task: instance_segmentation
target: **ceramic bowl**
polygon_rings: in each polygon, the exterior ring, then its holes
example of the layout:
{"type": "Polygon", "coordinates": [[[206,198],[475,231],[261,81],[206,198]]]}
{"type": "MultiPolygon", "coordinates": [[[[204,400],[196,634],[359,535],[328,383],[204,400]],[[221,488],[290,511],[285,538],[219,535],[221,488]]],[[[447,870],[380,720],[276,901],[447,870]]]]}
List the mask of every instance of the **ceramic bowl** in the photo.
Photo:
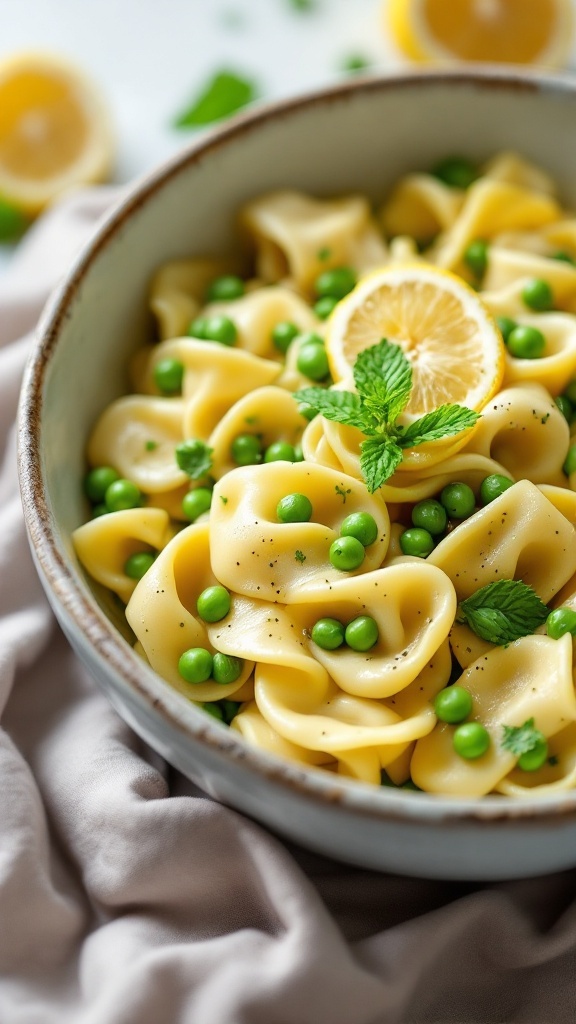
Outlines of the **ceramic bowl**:
{"type": "Polygon", "coordinates": [[[182,153],[136,185],[111,212],[77,260],[44,312],[24,381],[20,411],[20,474],[25,516],[40,577],[66,636],[119,712],[148,743],[212,797],[243,812],[284,837],[332,857],[369,868],[446,879],[499,879],[541,874],[576,865],[576,793],[519,801],[497,796],[475,801],[374,788],[312,769],[307,770],[258,751],[177,694],[135,655],[105,599],[80,569],[71,545],[71,532],[88,516],[80,484],[85,471],[84,452],[89,429],[104,406],[124,391],[126,361],[150,330],[145,295],[152,272],[164,261],[188,255],[229,251],[233,244],[233,216],[243,202],[270,189],[289,186],[321,196],[356,191],[381,199],[392,182],[405,172],[429,166],[446,155],[460,153],[480,161],[509,148],[544,166],[558,183],[565,202],[576,207],[576,81],[494,70],[433,73],[359,79],[240,117],[182,153]]]}

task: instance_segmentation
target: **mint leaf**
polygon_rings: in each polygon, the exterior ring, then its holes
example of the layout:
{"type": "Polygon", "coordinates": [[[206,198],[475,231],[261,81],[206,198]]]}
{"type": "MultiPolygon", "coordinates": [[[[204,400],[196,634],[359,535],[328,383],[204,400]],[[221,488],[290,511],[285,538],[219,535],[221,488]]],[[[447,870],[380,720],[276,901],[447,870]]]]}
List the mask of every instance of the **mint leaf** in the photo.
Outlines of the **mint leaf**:
{"type": "Polygon", "coordinates": [[[365,427],[365,416],[362,406],[362,400],[360,396],[352,392],[337,390],[328,390],[324,388],[303,388],[296,392],[293,397],[299,402],[305,403],[330,420],[348,425],[355,426],[363,431],[365,427]]]}
{"type": "Polygon", "coordinates": [[[220,120],[233,114],[257,98],[257,88],[253,82],[232,71],[224,70],[215,74],[213,78],[208,82],[204,89],[174,121],[174,127],[181,128],[204,126],[220,120]]]}
{"type": "Polygon", "coordinates": [[[533,589],[522,581],[501,580],[486,585],[461,603],[460,610],[462,617],[457,621],[467,623],[477,635],[491,643],[501,645],[509,643],[534,632],[536,628],[544,623],[548,615],[548,609],[533,589]]]}
{"type": "Polygon", "coordinates": [[[399,445],[403,448],[408,448],[447,437],[456,435],[473,426],[479,418],[480,414],[463,406],[455,404],[445,404],[420,418],[404,429],[397,439],[399,445]]]}
{"type": "Polygon", "coordinates": [[[412,386],[412,368],[401,347],[383,338],[379,343],[360,352],[355,361],[353,369],[354,379],[358,392],[365,401],[369,400],[370,410],[374,415],[378,414],[379,421],[392,424],[403,410],[408,402],[412,386]],[[378,405],[376,410],[371,399],[375,399],[378,405]]]}
{"type": "Polygon", "coordinates": [[[542,732],[535,728],[535,722],[534,718],[530,718],[523,725],[518,727],[503,725],[503,737],[501,741],[501,747],[518,757],[535,749],[545,738],[542,732]]]}
{"type": "Polygon", "coordinates": [[[204,442],[198,439],[189,439],[177,445],[175,451],[176,461],[180,469],[193,479],[198,479],[206,475],[210,470],[212,466],[212,461],[211,457],[213,450],[204,442]]]}
{"type": "Polygon", "coordinates": [[[361,451],[360,464],[369,493],[374,493],[395,471],[402,460],[402,449],[391,439],[385,435],[381,437],[369,438],[361,443],[361,451]]]}

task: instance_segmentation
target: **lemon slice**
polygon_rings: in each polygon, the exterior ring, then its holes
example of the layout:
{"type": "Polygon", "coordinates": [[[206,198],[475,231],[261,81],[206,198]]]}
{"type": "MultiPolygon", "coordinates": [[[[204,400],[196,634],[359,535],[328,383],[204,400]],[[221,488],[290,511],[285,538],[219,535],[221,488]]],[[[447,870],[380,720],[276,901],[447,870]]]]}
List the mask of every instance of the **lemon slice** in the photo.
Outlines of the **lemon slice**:
{"type": "Polygon", "coordinates": [[[458,61],[485,61],[561,67],[570,57],[573,36],[574,20],[571,0],[459,0],[453,3],[446,0],[390,0],[386,5],[386,19],[399,50],[413,60],[426,63],[444,63],[458,61]]]}
{"type": "Polygon", "coordinates": [[[23,53],[11,57],[0,64],[0,197],[27,215],[34,215],[70,187],[102,180],[109,173],[114,147],[110,120],[107,109],[97,89],[77,68],[54,56],[44,53],[23,53]]]}
{"type": "Polygon", "coordinates": [[[412,365],[413,385],[410,399],[402,418],[406,424],[445,403],[457,403],[479,411],[500,387],[505,370],[505,349],[502,337],[490,313],[476,292],[454,274],[424,263],[381,268],[363,278],[353,291],[337,305],[328,323],[326,347],[333,379],[351,384],[353,365],[359,352],[377,343],[383,338],[400,345],[412,365]]]}

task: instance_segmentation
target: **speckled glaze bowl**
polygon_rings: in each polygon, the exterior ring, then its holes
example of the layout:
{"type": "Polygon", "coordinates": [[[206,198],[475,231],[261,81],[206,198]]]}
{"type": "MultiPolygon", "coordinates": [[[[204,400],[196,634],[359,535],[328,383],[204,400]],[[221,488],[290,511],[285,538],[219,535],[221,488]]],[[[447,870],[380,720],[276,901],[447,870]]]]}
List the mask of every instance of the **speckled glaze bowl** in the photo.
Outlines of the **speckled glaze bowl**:
{"type": "Polygon", "coordinates": [[[269,189],[290,186],[320,195],[360,191],[380,199],[397,176],[458,152],[479,160],[511,148],[545,167],[557,181],[565,201],[576,208],[576,81],[490,69],[478,72],[433,73],[360,79],[238,118],[139,182],[111,213],[74,264],[44,313],[25,377],[20,408],[20,475],[25,516],[42,583],[68,639],[122,716],[157,751],[217,800],[235,807],[285,837],[333,857],[370,868],[443,879],[500,879],[541,874],[576,865],[576,792],[541,800],[491,797],[478,801],[442,798],[363,785],[316,770],[306,770],[252,748],[171,689],[133,653],[120,614],[80,569],[71,546],[71,533],[88,515],[80,484],[85,471],[84,448],[90,427],[103,407],[125,390],[125,364],[150,329],[145,295],[152,272],[165,260],[196,254],[226,252],[234,245],[233,216],[241,203],[269,189]]]}

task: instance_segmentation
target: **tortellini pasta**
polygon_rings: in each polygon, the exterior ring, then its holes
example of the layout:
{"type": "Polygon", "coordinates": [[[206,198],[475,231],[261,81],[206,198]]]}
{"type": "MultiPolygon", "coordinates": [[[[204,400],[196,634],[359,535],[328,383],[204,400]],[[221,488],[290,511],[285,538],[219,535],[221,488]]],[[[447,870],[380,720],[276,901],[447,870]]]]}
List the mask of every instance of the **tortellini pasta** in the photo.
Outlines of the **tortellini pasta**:
{"type": "Polygon", "coordinates": [[[253,198],[238,212],[244,251],[217,259],[200,255],[161,266],[150,283],[149,304],[156,331],[130,362],[132,392],[104,408],[87,443],[87,491],[95,515],[74,532],[75,553],[89,575],[122,601],[137,653],[173,688],[263,751],[313,770],[329,771],[368,784],[422,789],[425,793],[477,799],[490,793],[515,799],[576,788],[576,699],[574,689],[576,608],[576,215],[563,207],[548,173],[507,151],[477,169],[467,189],[424,169],[406,174],[375,207],[362,195],[321,198],[286,189],[253,198]],[[464,433],[421,444],[372,492],[364,478],[364,434],[360,426],[318,415],[295,392],[308,387],[331,387],[325,353],[330,347],[330,311],[360,279],[378,267],[425,263],[456,274],[475,288],[506,339],[516,329],[540,340],[537,353],[504,348],[504,373],[496,394],[482,405],[478,424],[464,433]],[[507,641],[491,625],[480,628],[468,609],[500,581],[521,584],[545,612],[507,641]],[[462,513],[445,496],[455,483],[472,502],[462,513]],[[409,532],[421,535],[415,548],[405,538],[409,532]],[[543,299],[526,299],[533,284],[543,299]]]}

